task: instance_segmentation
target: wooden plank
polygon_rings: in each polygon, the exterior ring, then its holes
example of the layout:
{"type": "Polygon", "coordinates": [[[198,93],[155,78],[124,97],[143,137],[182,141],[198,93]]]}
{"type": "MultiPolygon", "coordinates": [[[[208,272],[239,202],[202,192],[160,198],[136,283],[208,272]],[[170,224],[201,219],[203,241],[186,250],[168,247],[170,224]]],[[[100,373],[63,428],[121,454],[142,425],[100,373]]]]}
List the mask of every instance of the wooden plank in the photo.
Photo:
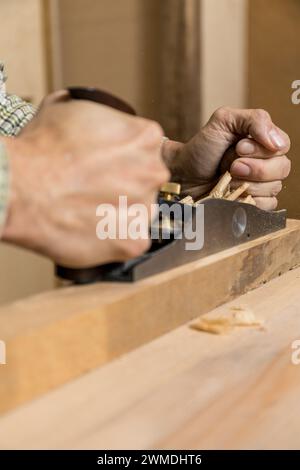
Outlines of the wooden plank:
{"type": "Polygon", "coordinates": [[[262,449],[283,448],[300,448],[300,367],[291,363],[292,342],[300,338],[299,306],[300,302],[300,267],[243,296],[220,307],[211,313],[226,313],[232,306],[247,305],[257,317],[265,320],[265,330],[241,328],[226,336],[217,336],[192,330],[186,325],[67,385],[0,418],[0,448],[5,449],[82,449],[209,448],[258,448],[262,449]]]}
{"type": "Polygon", "coordinates": [[[279,232],[152,277],[134,284],[100,284],[81,287],[72,287],[39,295],[13,304],[0,309],[0,338],[6,342],[8,364],[0,369],[0,412],[6,411],[119,356],[155,338],[237,296],[256,287],[299,264],[300,260],[300,221],[289,221],[287,228],[279,232]]]}

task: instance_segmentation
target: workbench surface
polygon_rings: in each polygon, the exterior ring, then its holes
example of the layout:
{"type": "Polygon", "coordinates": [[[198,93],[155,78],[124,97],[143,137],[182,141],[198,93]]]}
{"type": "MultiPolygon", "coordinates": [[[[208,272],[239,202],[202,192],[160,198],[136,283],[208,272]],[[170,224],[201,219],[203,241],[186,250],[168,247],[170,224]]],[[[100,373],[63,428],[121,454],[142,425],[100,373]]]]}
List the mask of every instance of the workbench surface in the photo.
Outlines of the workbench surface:
{"type": "Polygon", "coordinates": [[[2,416],[0,420],[0,447],[4,449],[11,448],[73,448],[77,449],[196,448],[276,448],[300,448],[300,366],[292,363],[292,343],[300,338],[300,267],[216,309],[224,313],[232,306],[247,306],[260,318],[265,319],[265,329],[241,328],[225,335],[214,335],[193,330],[187,324],[96,370],[2,416]]]}

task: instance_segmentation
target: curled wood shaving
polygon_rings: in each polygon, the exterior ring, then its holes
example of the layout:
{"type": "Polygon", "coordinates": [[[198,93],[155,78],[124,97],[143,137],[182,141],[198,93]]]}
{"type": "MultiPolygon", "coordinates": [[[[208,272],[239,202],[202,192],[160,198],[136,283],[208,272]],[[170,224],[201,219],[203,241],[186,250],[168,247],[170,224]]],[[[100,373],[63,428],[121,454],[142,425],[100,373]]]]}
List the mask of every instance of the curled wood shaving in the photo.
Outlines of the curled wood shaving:
{"type": "Polygon", "coordinates": [[[224,194],[228,191],[229,184],[232,179],[232,178],[229,172],[227,171],[220,179],[216,186],[213,188],[209,195],[210,198],[223,198],[224,194]]]}
{"type": "Polygon", "coordinates": [[[238,199],[240,195],[241,195],[249,188],[250,184],[245,182],[231,193],[226,199],[230,201],[234,201],[238,199]]]}
{"type": "Polygon", "coordinates": [[[225,334],[232,330],[236,327],[257,327],[262,328],[264,324],[263,320],[256,318],[252,310],[248,308],[243,307],[239,306],[235,306],[230,308],[229,314],[221,314],[218,316],[204,315],[198,319],[195,323],[191,324],[191,328],[201,331],[216,334],[225,334]]]}
{"type": "Polygon", "coordinates": [[[235,189],[236,190],[231,191],[230,184],[232,178],[228,170],[219,180],[217,184],[211,191],[209,194],[195,202],[191,196],[187,196],[179,201],[182,203],[196,206],[202,203],[206,200],[211,198],[224,199],[231,201],[237,201],[253,205],[257,205],[251,194],[244,197],[240,197],[246,192],[249,187],[249,183],[245,182],[235,189]]]}

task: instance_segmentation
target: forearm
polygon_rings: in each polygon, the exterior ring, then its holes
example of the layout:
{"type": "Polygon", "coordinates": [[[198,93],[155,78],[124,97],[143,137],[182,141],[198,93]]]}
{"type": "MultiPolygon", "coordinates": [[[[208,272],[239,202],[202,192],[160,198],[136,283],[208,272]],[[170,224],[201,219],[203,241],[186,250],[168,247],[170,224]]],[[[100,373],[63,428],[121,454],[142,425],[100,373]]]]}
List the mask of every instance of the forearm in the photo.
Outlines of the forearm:
{"type": "Polygon", "coordinates": [[[0,62],[0,237],[6,238],[5,234],[8,221],[8,216],[10,200],[12,196],[11,177],[11,163],[10,159],[12,150],[13,142],[9,137],[17,135],[21,130],[33,117],[35,113],[34,107],[17,96],[7,94],[6,89],[6,77],[4,69],[4,65],[0,62]]]}
{"type": "Polygon", "coordinates": [[[177,181],[180,177],[181,157],[180,159],[181,154],[184,144],[173,140],[167,139],[163,141],[162,148],[162,157],[164,162],[168,168],[171,173],[171,177],[173,181],[177,181]]]}
{"type": "Polygon", "coordinates": [[[34,235],[38,232],[41,222],[41,218],[34,214],[35,208],[34,199],[29,197],[34,191],[34,184],[39,183],[33,178],[29,178],[31,162],[30,155],[30,148],[23,139],[7,137],[0,137],[1,157],[1,167],[0,180],[2,183],[1,199],[0,216],[2,215],[1,237],[3,241],[11,243],[27,248],[36,249],[36,243],[34,235]]]}
{"type": "Polygon", "coordinates": [[[7,150],[2,138],[0,136],[0,237],[1,237],[7,217],[8,207],[9,193],[10,179],[9,168],[9,164],[7,150]]]}

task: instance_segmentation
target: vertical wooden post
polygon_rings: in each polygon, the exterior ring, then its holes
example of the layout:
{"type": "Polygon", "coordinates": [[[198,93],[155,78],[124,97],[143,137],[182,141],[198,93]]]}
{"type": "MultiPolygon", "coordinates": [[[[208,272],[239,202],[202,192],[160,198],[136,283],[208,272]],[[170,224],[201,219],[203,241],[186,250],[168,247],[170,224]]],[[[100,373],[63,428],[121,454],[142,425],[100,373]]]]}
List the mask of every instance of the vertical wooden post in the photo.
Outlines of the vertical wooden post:
{"type": "Polygon", "coordinates": [[[201,119],[202,125],[206,122],[214,110],[221,106],[247,107],[247,95],[248,39],[248,0],[201,0],[200,19],[200,62],[201,80],[200,87],[201,119]]]}
{"type": "Polygon", "coordinates": [[[195,133],[199,126],[200,99],[199,70],[199,49],[200,45],[199,36],[199,12],[200,2],[196,0],[163,0],[161,7],[162,11],[161,20],[161,109],[161,122],[167,135],[174,139],[185,141],[195,133]]]}

